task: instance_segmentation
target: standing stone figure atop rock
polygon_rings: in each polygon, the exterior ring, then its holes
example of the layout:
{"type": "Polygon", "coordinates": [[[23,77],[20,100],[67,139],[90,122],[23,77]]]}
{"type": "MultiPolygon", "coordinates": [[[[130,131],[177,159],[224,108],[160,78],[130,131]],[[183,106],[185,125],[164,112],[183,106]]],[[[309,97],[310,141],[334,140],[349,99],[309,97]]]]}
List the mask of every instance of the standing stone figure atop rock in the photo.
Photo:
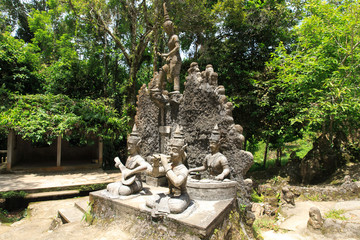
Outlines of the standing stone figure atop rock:
{"type": "Polygon", "coordinates": [[[108,192],[114,195],[122,195],[124,196],[136,193],[142,190],[142,184],[140,176],[140,172],[146,171],[151,172],[152,168],[150,164],[144,160],[144,158],[139,155],[139,148],[141,141],[135,125],[134,126],[132,132],[128,138],[127,146],[128,150],[129,156],[126,162],[125,167],[117,156],[114,160],[115,162],[115,167],[119,168],[122,173],[122,178],[120,182],[110,183],[107,187],[108,192]]]}
{"type": "Polygon", "coordinates": [[[210,147],[211,153],[207,155],[206,156],[203,162],[203,166],[195,168],[190,169],[189,172],[199,172],[207,170],[209,171],[210,175],[215,176],[216,181],[217,180],[222,180],[230,175],[230,170],[228,162],[226,157],[221,153],[219,151],[221,143],[220,134],[219,130],[217,125],[215,125],[214,130],[213,130],[209,141],[210,143],[210,147]]]}
{"type": "Polygon", "coordinates": [[[190,203],[190,199],[187,193],[186,186],[188,174],[188,170],[183,163],[186,157],[185,150],[186,146],[184,142],[184,138],[178,125],[173,136],[170,140],[168,145],[169,149],[169,155],[160,154],[160,159],[163,166],[158,170],[165,173],[169,183],[169,195],[165,196],[164,194],[160,195],[156,195],[149,199],[146,203],[146,205],[154,210],[155,214],[168,213],[181,213],[188,207],[190,203]]]}
{"type": "Polygon", "coordinates": [[[170,19],[167,11],[165,3],[163,5],[164,9],[164,13],[165,21],[163,27],[165,31],[169,38],[168,43],[169,53],[158,53],[158,55],[162,57],[166,60],[166,64],[161,68],[159,75],[160,82],[162,82],[165,77],[165,73],[167,79],[170,83],[174,82],[174,91],[180,91],[180,73],[181,67],[180,46],[179,37],[174,32],[174,28],[173,23],[170,19]]]}

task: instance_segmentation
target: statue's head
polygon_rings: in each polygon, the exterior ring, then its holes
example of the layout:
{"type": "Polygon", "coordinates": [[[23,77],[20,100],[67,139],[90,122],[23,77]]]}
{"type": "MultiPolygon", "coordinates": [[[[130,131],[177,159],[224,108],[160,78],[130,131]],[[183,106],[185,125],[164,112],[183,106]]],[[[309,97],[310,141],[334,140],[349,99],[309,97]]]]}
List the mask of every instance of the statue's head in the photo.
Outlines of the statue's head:
{"type": "Polygon", "coordinates": [[[166,3],[163,4],[164,12],[164,16],[165,20],[163,26],[164,29],[167,34],[171,34],[172,33],[174,29],[174,25],[172,21],[171,21],[168,13],[166,7],[166,3]]]}
{"type": "Polygon", "coordinates": [[[132,131],[132,132],[129,137],[128,135],[127,144],[127,148],[130,155],[134,154],[138,152],[140,147],[141,139],[138,132],[137,131],[136,124],[134,124],[132,131]]]}
{"type": "Polygon", "coordinates": [[[212,72],[210,75],[210,84],[214,86],[217,86],[218,84],[218,74],[216,72],[212,72]]]}
{"type": "Polygon", "coordinates": [[[220,133],[218,127],[218,125],[216,124],[212,132],[209,140],[211,152],[218,152],[220,147],[220,142],[221,138],[220,137],[220,133]]]}
{"type": "Polygon", "coordinates": [[[177,126],[174,133],[172,138],[170,140],[168,146],[169,154],[172,160],[178,160],[183,161],[186,156],[185,155],[185,151],[186,145],[185,145],[183,133],[182,133],[179,125],[177,125],[177,126]]]}

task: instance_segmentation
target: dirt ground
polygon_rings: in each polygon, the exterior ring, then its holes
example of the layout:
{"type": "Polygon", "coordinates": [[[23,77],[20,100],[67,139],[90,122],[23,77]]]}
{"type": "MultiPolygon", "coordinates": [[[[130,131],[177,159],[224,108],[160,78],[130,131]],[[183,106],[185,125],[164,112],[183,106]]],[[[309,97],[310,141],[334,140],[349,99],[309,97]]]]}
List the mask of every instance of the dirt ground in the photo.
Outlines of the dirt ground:
{"type": "Polygon", "coordinates": [[[94,224],[90,226],[84,222],[63,224],[54,230],[50,230],[52,223],[57,216],[58,209],[72,207],[77,200],[89,198],[87,196],[82,198],[76,198],[61,200],[57,200],[31,203],[28,208],[28,216],[21,220],[10,225],[4,224],[0,224],[0,240],[65,240],[126,240],[133,238],[127,233],[119,229],[116,221],[111,222],[94,224]]]}
{"type": "MultiPolygon", "coordinates": [[[[57,217],[57,211],[61,208],[69,208],[73,206],[76,201],[88,199],[88,197],[57,200],[31,203],[28,208],[28,216],[21,220],[10,225],[4,224],[0,225],[0,240],[65,240],[77,240],[81,239],[88,240],[127,240],[133,239],[130,233],[123,230],[119,222],[115,221],[103,222],[98,222],[90,226],[84,222],[75,223],[61,224],[58,228],[51,230],[52,223],[57,217]]],[[[352,219],[360,222],[360,201],[336,202],[317,202],[305,201],[303,202],[297,202],[295,208],[290,208],[286,210],[287,218],[280,224],[280,231],[276,232],[272,231],[266,231],[262,232],[263,240],[329,240],[333,238],[327,238],[321,235],[307,231],[306,225],[308,218],[308,212],[311,206],[318,206],[322,213],[335,208],[345,208],[350,205],[352,210],[357,209],[357,219],[352,219]]],[[[352,240],[352,238],[347,239],[352,240]]]]}

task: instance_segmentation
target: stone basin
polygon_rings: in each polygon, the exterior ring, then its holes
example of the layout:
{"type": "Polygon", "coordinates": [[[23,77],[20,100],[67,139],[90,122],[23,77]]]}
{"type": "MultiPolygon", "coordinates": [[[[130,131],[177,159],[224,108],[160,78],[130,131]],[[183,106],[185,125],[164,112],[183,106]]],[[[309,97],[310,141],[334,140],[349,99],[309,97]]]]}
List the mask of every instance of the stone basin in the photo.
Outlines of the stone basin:
{"type": "Polygon", "coordinates": [[[236,190],[237,182],[226,179],[222,181],[217,180],[207,179],[197,180],[189,177],[187,183],[187,191],[191,199],[197,200],[214,201],[230,199],[234,199],[236,196],[236,190]]]}

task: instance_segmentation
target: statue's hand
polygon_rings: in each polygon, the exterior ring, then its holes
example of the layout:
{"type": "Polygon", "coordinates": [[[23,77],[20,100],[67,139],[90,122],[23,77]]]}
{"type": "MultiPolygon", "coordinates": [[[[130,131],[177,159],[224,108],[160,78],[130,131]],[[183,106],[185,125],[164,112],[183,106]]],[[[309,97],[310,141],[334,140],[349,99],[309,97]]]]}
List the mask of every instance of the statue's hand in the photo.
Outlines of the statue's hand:
{"type": "Polygon", "coordinates": [[[166,169],[170,167],[168,161],[168,156],[164,155],[161,155],[161,159],[160,157],[162,165],[165,169],[166,169]]]}
{"type": "Polygon", "coordinates": [[[115,167],[118,168],[119,168],[119,166],[121,163],[120,159],[117,157],[116,156],[114,160],[115,162],[115,167]]]}
{"type": "Polygon", "coordinates": [[[223,174],[220,174],[214,178],[217,180],[223,180],[225,176],[223,174]]]}
{"type": "Polygon", "coordinates": [[[122,174],[124,178],[125,179],[126,179],[132,175],[130,170],[128,169],[124,169],[122,172],[122,174]]]}

